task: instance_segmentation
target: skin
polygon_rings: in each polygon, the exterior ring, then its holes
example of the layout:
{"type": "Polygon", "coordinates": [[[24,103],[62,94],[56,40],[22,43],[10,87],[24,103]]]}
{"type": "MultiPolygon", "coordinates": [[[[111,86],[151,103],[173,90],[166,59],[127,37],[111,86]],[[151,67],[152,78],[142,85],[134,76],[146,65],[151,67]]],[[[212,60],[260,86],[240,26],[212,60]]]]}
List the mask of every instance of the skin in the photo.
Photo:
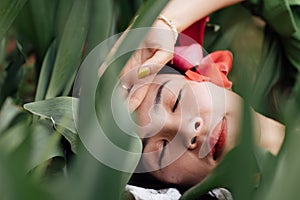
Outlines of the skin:
{"type": "MultiPolygon", "coordinates": [[[[169,25],[161,20],[156,20],[152,26],[152,29],[142,43],[140,47],[133,55],[123,69],[121,73],[121,79],[123,84],[128,88],[133,88],[132,91],[136,88],[141,86],[142,84],[151,82],[159,70],[169,61],[173,58],[174,46],[175,42],[173,37],[173,33],[169,25]],[[141,68],[147,69],[146,76],[138,78],[138,73],[141,68]]],[[[172,0],[166,5],[161,14],[172,21],[178,32],[179,33],[197,21],[220,9],[245,1],[245,0],[188,0],[188,4],[186,0],[172,0]]],[[[144,85],[142,90],[138,90],[130,95],[131,99],[129,102],[130,110],[133,111],[138,107],[143,100],[147,92],[148,87],[144,85]]],[[[119,42],[121,42],[123,37],[122,36],[115,46],[116,48],[119,42]]]]}
{"type": "MultiPolygon", "coordinates": [[[[178,75],[165,74],[156,76],[153,82],[148,86],[149,90],[144,100],[138,108],[136,112],[138,121],[140,128],[139,132],[144,144],[144,151],[142,162],[146,169],[151,172],[154,177],[164,182],[185,186],[192,186],[202,181],[214,168],[226,153],[235,146],[238,141],[240,110],[242,103],[241,97],[229,90],[217,86],[209,82],[198,82],[187,80],[184,76],[178,75]],[[219,147],[216,155],[212,150],[219,138],[221,130],[223,131],[225,140],[224,144],[219,147]],[[211,145],[210,141],[214,141],[211,145]]],[[[280,124],[263,116],[259,115],[254,112],[255,132],[257,143],[275,154],[277,153],[282,142],[284,134],[284,127],[280,124]],[[270,132],[272,129],[272,135],[267,135],[262,136],[263,132],[270,132]],[[270,136],[276,139],[269,140],[270,136]],[[259,126],[262,122],[265,126],[259,126]]]]}

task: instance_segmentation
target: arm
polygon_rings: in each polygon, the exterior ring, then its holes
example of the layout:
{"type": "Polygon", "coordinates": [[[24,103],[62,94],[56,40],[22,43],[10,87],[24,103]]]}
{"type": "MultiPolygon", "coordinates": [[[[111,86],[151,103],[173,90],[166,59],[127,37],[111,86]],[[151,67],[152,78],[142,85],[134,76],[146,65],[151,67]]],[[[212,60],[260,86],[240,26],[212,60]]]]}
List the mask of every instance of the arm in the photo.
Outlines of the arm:
{"type": "Polygon", "coordinates": [[[177,28],[178,32],[181,32],[189,26],[195,22],[208,15],[222,8],[235,4],[245,1],[246,0],[188,0],[190,1],[182,0],[170,0],[170,1],[162,12],[162,14],[168,18],[173,21],[173,22],[177,28]]]}
{"type": "MultiPolygon", "coordinates": [[[[131,111],[135,110],[140,104],[146,95],[148,88],[147,83],[151,82],[158,71],[169,61],[173,58],[174,46],[175,42],[172,27],[168,23],[158,19],[153,23],[153,28],[158,28],[151,30],[143,42],[140,49],[136,51],[125,66],[121,73],[121,77],[122,87],[129,91],[128,96],[128,102],[131,111]]],[[[170,1],[161,13],[161,14],[173,22],[178,32],[181,32],[192,24],[205,17],[213,12],[227,6],[242,2],[245,0],[188,0],[190,1],[182,0],[170,0],[170,1]]]]}

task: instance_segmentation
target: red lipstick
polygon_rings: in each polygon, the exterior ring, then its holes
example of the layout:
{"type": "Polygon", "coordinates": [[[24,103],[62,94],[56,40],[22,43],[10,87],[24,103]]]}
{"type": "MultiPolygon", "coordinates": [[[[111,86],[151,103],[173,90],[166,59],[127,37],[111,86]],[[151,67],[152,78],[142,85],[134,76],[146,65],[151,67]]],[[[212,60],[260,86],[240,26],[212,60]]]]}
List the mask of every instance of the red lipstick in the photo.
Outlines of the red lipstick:
{"type": "Polygon", "coordinates": [[[218,124],[213,132],[217,134],[213,134],[213,135],[211,138],[210,142],[212,149],[212,156],[214,160],[217,160],[219,158],[223,151],[225,146],[227,131],[227,122],[226,117],[223,117],[222,121],[218,124]]]}

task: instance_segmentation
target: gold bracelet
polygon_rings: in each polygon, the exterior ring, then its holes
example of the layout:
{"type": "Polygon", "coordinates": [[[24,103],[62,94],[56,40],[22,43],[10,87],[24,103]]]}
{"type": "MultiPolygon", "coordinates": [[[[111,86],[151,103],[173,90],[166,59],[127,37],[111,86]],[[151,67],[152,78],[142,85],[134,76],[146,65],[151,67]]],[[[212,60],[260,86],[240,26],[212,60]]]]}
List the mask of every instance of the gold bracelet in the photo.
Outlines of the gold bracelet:
{"type": "Polygon", "coordinates": [[[176,27],[172,21],[173,20],[171,20],[167,18],[163,15],[160,14],[157,19],[160,20],[162,20],[165,24],[171,28],[173,35],[175,43],[176,43],[178,36],[178,32],[176,27]]]}

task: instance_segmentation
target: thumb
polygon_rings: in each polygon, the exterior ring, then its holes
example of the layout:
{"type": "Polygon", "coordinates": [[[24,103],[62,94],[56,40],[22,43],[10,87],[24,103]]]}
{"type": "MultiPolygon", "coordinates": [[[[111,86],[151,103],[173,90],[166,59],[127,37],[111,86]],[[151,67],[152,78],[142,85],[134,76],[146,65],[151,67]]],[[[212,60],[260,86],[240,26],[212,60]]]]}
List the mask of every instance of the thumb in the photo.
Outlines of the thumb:
{"type": "Polygon", "coordinates": [[[151,75],[155,74],[159,71],[160,71],[163,66],[169,61],[173,58],[173,53],[169,51],[168,51],[159,50],[155,52],[152,57],[151,57],[143,63],[139,70],[138,71],[138,78],[141,79],[149,75],[151,75]]]}

